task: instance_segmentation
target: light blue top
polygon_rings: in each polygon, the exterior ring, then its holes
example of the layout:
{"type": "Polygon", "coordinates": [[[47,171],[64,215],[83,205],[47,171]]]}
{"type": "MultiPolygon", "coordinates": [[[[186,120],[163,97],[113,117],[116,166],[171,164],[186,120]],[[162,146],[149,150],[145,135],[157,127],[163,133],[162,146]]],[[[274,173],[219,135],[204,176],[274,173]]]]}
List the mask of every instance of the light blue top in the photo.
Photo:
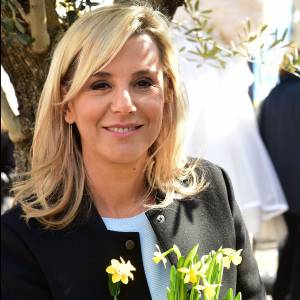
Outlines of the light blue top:
{"type": "Polygon", "coordinates": [[[151,296],[153,300],[159,300],[166,299],[166,289],[169,285],[169,279],[170,265],[168,261],[166,270],[162,263],[156,264],[152,260],[154,252],[158,250],[154,247],[157,243],[157,239],[150,223],[144,212],[133,217],[127,218],[102,218],[108,230],[123,232],[138,232],[140,237],[142,257],[145,273],[148,285],[150,290],[151,296]]]}

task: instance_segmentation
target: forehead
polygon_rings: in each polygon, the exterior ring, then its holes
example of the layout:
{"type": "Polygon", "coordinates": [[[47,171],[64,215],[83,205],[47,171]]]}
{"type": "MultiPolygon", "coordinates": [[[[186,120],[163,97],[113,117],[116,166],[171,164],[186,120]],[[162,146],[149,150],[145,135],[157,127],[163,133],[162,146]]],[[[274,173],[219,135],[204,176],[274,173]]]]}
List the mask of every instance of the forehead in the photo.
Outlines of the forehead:
{"type": "Polygon", "coordinates": [[[116,69],[123,69],[124,71],[144,69],[148,69],[152,71],[159,71],[161,68],[160,57],[159,50],[156,43],[152,37],[148,34],[141,34],[133,36],[126,42],[121,50],[117,54],[114,58],[102,71],[106,71],[108,72],[113,71],[116,69]]]}

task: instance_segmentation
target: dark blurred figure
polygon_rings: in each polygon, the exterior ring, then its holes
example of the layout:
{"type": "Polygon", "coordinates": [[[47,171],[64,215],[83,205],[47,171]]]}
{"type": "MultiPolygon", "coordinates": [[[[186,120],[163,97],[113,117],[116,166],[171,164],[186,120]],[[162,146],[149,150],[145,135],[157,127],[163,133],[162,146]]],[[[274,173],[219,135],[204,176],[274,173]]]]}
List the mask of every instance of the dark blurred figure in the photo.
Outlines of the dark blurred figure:
{"type": "Polygon", "coordinates": [[[279,255],[279,265],[276,280],[273,289],[273,300],[300,300],[298,291],[300,287],[300,268],[299,264],[300,254],[300,78],[281,70],[280,75],[280,81],[261,105],[259,116],[259,125],[261,134],[283,187],[289,207],[288,212],[284,215],[288,230],[288,235],[279,255]]]}
{"type": "Polygon", "coordinates": [[[3,206],[5,199],[6,196],[8,198],[12,180],[12,175],[14,171],[15,165],[15,161],[13,155],[14,149],[14,145],[10,139],[9,140],[8,132],[4,131],[1,127],[1,207],[3,206]]]}

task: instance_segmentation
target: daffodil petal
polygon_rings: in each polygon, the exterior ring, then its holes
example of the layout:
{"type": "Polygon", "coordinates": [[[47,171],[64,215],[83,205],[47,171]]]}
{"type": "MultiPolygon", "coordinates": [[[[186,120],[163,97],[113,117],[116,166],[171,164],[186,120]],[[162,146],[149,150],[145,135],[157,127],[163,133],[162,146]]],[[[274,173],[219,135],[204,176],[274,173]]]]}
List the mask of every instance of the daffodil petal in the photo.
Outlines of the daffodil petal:
{"type": "Polygon", "coordinates": [[[189,274],[187,274],[184,279],[184,283],[189,283],[190,282],[190,278],[189,274]]]}
{"type": "Polygon", "coordinates": [[[110,274],[112,274],[116,273],[116,269],[112,266],[108,266],[106,269],[106,272],[110,274]]]}
{"type": "Polygon", "coordinates": [[[210,286],[209,286],[205,288],[204,291],[205,296],[209,298],[213,297],[216,293],[214,289],[210,286]]]}
{"type": "Polygon", "coordinates": [[[201,261],[198,261],[193,267],[194,270],[198,270],[201,266],[201,261]]]}
{"type": "Polygon", "coordinates": [[[195,288],[198,290],[204,290],[205,288],[205,286],[199,284],[199,286],[198,284],[195,288]]]}
{"type": "Polygon", "coordinates": [[[194,284],[195,283],[197,282],[197,276],[193,275],[190,275],[190,282],[194,284]]]}
{"type": "Polygon", "coordinates": [[[121,277],[119,274],[113,274],[112,278],[112,282],[115,283],[120,281],[121,277]]]}
{"type": "Polygon", "coordinates": [[[238,256],[234,256],[236,257],[233,257],[232,261],[234,265],[239,265],[241,263],[242,259],[242,257],[238,256]]]}
{"type": "Polygon", "coordinates": [[[125,262],[123,258],[121,257],[120,256],[121,263],[124,264],[125,264],[125,262]]]}
{"type": "Polygon", "coordinates": [[[184,273],[189,273],[189,269],[187,268],[186,268],[182,267],[184,268],[179,268],[178,271],[184,273]]]}
{"type": "Polygon", "coordinates": [[[130,271],[135,271],[136,270],[134,266],[130,263],[130,262],[129,260],[126,264],[127,269],[130,271]]]}
{"type": "Polygon", "coordinates": [[[153,258],[154,263],[158,264],[161,260],[161,257],[156,257],[158,256],[154,257],[153,258]]]}
{"type": "Polygon", "coordinates": [[[128,282],[128,276],[124,275],[121,275],[121,280],[123,284],[127,284],[128,282]]]}
{"type": "Polygon", "coordinates": [[[114,266],[119,266],[120,264],[120,262],[118,260],[114,259],[111,260],[111,265],[114,266]]]}
{"type": "Polygon", "coordinates": [[[229,269],[230,267],[230,262],[231,262],[229,257],[224,257],[223,260],[223,264],[225,268],[229,269]]]}

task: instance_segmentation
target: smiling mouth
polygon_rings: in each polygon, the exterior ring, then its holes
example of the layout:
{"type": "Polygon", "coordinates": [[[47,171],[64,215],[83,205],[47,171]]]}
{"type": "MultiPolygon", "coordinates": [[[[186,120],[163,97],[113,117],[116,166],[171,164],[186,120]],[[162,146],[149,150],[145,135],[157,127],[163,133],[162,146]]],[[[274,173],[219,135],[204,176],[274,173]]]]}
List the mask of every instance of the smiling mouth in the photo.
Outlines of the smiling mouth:
{"type": "Polygon", "coordinates": [[[123,127],[103,127],[107,130],[111,132],[120,133],[126,133],[134,131],[142,127],[142,125],[138,125],[140,126],[123,127]]]}

